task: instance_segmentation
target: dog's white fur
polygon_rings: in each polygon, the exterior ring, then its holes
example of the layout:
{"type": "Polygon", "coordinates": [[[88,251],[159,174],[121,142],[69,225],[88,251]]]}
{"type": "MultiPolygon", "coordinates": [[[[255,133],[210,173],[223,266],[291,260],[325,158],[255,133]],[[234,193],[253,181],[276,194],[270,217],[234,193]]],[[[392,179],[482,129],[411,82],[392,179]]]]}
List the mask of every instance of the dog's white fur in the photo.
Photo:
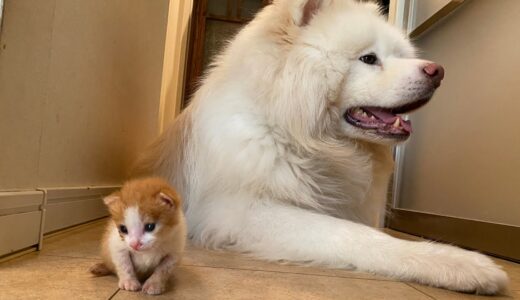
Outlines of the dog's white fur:
{"type": "Polygon", "coordinates": [[[388,25],[379,14],[375,5],[336,0],[279,0],[264,9],[250,24],[245,27],[218,58],[188,107],[138,162],[138,169],[165,176],[177,187],[184,199],[190,235],[195,242],[208,247],[225,248],[248,253],[267,260],[285,260],[339,268],[355,267],[360,270],[454,290],[491,294],[499,292],[507,286],[507,275],[486,256],[447,245],[399,240],[361,223],[374,225],[384,214],[387,187],[392,168],[390,145],[394,142],[347,124],[342,116],[347,108],[365,105],[393,107],[431,96],[435,88],[425,78],[421,68],[428,62],[414,58],[414,48],[400,31],[388,25]],[[380,61],[377,65],[368,65],[359,61],[359,57],[371,52],[377,53],[380,61]]]}

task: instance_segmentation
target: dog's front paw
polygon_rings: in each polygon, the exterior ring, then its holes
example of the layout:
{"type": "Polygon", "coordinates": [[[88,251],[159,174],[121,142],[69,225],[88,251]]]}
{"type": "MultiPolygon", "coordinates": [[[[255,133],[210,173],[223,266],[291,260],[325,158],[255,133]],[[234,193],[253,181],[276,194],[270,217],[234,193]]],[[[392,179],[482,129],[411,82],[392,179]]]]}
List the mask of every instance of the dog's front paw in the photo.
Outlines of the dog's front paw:
{"type": "Polygon", "coordinates": [[[133,278],[128,278],[124,279],[120,279],[119,282],[119,288],[125,290],[132,291],[136,291],[140,290],[141,286],[140,282],[137,279],[133,278]]]}
{"type": "Polygon", "coordinates": [[[488,257],[479,253],[466,251],[466,261],[463,261],[459,268],[462,276],[460,282],[458,283],[460,291],[469,292],[473,292],[477,294],[492,295],[505,291],[509,281],[507,274],[496,264],[488,257]]]}
{"type": "Polygon", "coordinates": [[[143,292],[150,295],[157,295],[163,293],[165,289],[165,283],[159,280],[155,279],[150,280],[150,279],[145,282],[143,286],[142,291],[143,292]]]}
{"type": "Polygon", "coordinates": [[[442,287],[455,291],[480,294],[491,295],[497,294],[506,290],[509,281],[506,273],[488,257],[479,253],[465,250],[448,245],[430,244],[431,249],[430,258],[426,260],[424,267],[428,269],[429,277],[433,279],[431,282],[424,282],[435,286],[442,287]]]}

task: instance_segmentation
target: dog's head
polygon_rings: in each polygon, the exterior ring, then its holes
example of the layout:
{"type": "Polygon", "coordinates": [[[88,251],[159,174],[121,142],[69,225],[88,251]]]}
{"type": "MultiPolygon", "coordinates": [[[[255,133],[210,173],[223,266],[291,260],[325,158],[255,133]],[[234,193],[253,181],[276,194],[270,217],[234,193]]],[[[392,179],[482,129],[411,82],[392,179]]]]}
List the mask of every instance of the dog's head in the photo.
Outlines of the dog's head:
{"type": "Polygon", "coordinates": [[[411,132],[411,123],[402,119],[399,114],[407,113],[418,108],[429,101],[444,76],[444,71],[441,66],[432,62],[415,58],[415,49],[403,33],[387,23],[376,5],[345,0],[278,0],[273,4],[281,16],[290,18],[281,32],[285,35],[282,39],[287,50],[282,69],[281,85],[292,85],[291,93],[285,96],[285,101],[274,108],[280,112],[290,108],[301,120],[292,120],[291,128],[307,127],[307,132],[334,131],[336,135],[378,143],[390,144],[407,139],[411,132]]]}

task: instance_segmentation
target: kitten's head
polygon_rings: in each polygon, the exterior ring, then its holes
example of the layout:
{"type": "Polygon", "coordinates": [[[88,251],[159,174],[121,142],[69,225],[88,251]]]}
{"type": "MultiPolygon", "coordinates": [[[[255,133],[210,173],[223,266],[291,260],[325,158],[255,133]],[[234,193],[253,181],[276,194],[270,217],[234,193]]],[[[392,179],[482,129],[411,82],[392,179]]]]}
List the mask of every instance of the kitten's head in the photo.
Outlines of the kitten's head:
{"type": "Polygon", "coordinates": [[[132,251],[143,251],[154,248],[169,238],[168,236],[179,222],[181,217],[181,203],[180,198],[173,188],[168,185],[164,180],[157,178],[146,178],[144,179],[133,180],[124,184],[121,190],[110,195],[104,198],[104,202],[109,209],[112,219],[117,227],[122,240],[124,240],[132,251]]]}

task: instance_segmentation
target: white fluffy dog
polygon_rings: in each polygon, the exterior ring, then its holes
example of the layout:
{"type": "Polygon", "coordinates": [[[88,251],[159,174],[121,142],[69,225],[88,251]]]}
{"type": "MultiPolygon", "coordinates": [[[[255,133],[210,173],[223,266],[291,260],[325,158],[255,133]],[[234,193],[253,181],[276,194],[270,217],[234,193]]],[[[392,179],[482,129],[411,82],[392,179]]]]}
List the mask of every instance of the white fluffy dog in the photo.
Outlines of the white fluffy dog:
{"type": "Polygon", "coordinates": [[[285,260],[337,268],[355,267],[360,270],[458,291],[492,294],[502,291],[507,286],[508,276],[486,256],[447,245],[399,240],[370,227],[384,215],[387,188],[392,169],[391,145],[406,139],[411,131],[411,124],[397,115],[417,108],[429,100],[445,74],[442,67],[431,62],[415,58],[413,47],[400,31],[387,24],[375,5],[343,0],[279,0],[263,9],[253,21],[243,29],[216,60],[189,106],[143,156],[137,165],[138,171],[164,176],[177,187],[184,199],[190,235],[196,243],[209,247],[232,249],[269,260],[285,260]]]}

